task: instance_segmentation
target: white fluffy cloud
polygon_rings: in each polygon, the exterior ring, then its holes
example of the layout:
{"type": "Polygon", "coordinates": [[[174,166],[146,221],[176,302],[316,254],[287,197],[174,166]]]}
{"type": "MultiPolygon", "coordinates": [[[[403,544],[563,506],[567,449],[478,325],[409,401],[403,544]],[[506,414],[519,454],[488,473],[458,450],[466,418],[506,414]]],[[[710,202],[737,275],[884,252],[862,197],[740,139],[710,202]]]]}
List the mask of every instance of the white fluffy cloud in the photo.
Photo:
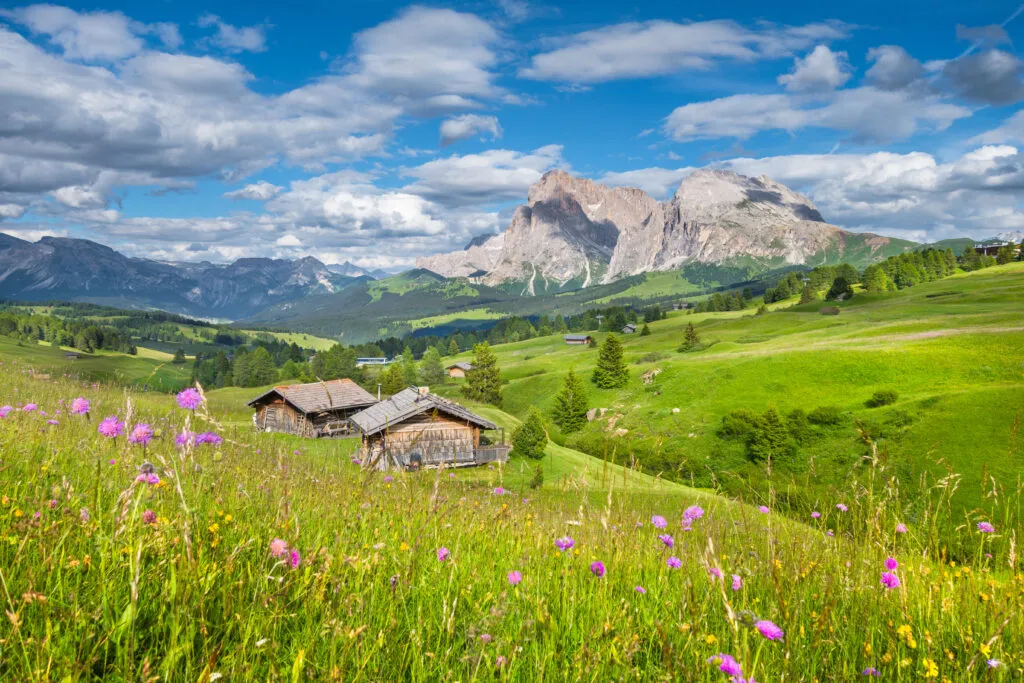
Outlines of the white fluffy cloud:
{"type": "Polygon", "coordinates": [[[266,32],[264,26],[237,27],[222,21],[217,15],[207,14],[199,18],[198,23],[199,27],[208,28],[212,27],[216,29],[215,35],[210,39],[211,43],[229,52],[262,52],[266,50],[266,32]]]}
{"type": "Polygon", "coordinates": [[[801,58],[796,58],[793,71],[778,78],[778,82],[793,92],[826,92],[834,90],[847,82],[851,76],[851,70],[846,52],[834,52],[824,45],[818,45],[812,52],[801,58]]]}
{"type": "Polygon", "coordinates": [[[944,130],[957,119],[970,116],[970,109],[946,102],[933,95],[920,96],[904,91],[884,91],[870,86],[837,91],[823,101],[818,98],[789,95],[737,95],[710,101],[687,104],[676,109],[665,119],[664,130],[668,136],[679,141],[724,137],[747,138],[760,131],[781,130],[792,132],[807,128],[823,128],[848,132],[858,141],[885,142],[907,138],[921,129],[944,130]]]}
{"type": "Polygon", "coordinates": [[[843,38],[848,28],[839,22],[818,23],[795,27],[787,26],[762,25],[755,29],[749,29],[730,21],[712,21],[684,23],[657,20],[639,23],[626,23],[578,33],[562,39],[556,48],[533,56],[529,65],[520,71],[521,76],[537,80],[588,83],[667,74],[685,70],[704,70],[723,60],[752,60],[785,57],[819,42],[843,38]]]}
{"type": "Polygon", "coordinates": [[[236,200],[246,199],[251,200],[266,201],[271,199],[279,194],[283,188],[265,181],[259,181],[259,182],[247,185],[237,190],[228,192],[224,194],[225,197],[236,200]]]}
{"type": "Polygon", "coordinates": [[[447,119],[441,123],[440,129],[441,145],[443,147],[458,141],[471,138],[480,135],[487,135],[492,139],[500,139],[503,132],[496,116],[487,116],[472,114],[466,114],[447,119]]]}
{"type": "Polygon", "coordinates": [[[900,90],[910,85],[922,77],[925,72],[923,65],[917,60],[910,56],[903,47],[892,45],[884,45],[870,49],[867,54],[867,60],[873,63],[866,75],[868,82],[877,87],[884,90],[900,90]]]}

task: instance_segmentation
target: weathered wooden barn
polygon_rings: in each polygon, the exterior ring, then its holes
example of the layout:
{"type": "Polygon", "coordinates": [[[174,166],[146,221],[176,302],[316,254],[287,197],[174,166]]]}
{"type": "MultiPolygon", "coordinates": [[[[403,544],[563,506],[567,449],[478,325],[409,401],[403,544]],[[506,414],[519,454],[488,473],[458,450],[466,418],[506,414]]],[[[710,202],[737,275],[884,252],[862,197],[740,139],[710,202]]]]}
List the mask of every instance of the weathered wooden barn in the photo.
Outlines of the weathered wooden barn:
{"type": "Polygon", "coordinates": [[[564,336],[565,343],[571,345],[588,345],[592,343],[593,339],[590,335],[582,334],[569,334],[564,336]]]}
{"type": "Polygon", "coordinates": [[[253,399],[247,404],[255,409],[254,422],[257,428],[266,431],[289,433],[311,438],[347,436],[352,434],[349,418],[354,414],[376,403],[377,398],[349,379],[338,379],[324,382],[278,386],[253,399]]]}
{"type": "Polygon", "coordinates": [[[482,432],[498,429],[497,425],[473,413],[459,404],[430,393],[427,387],[411,387],[352,416],[351,423],[362,435],[361,459],[364,467],[386,470],[396,468],[417,469],[444,465],[462,467],[507,460],[510,447],[503,443],[505,433],[501,432],[499,444],[491,444],[482,432]]]}
{"type": "Polygon", "coordinates": [[[473,364],[466,362],[459,362],[447,367],[446,370],[450,378],[466,378],[466,373],[473,369],[473,364]]]}

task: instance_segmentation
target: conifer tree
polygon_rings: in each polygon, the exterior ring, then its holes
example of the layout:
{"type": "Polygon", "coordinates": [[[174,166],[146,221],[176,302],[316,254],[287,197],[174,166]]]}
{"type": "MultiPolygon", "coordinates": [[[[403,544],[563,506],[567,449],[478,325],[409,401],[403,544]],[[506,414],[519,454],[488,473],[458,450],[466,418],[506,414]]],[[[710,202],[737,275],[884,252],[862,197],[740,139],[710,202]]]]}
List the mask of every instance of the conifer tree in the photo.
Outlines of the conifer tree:
{"type": "Polygon", "coordinates": [[[445,378],[445,372],[441,362],[441,356],[438,350],[433,347],[429,347],[425,352],[422,358],[419,370],[421,380],[429,385],[434,384],[442,384],[445,378]]]}
{"type": "Polygon", "coordinates": [[[805,285],[802,291],[801,297],[799,301],[800,304],[812,303],[815,299],[814,293],[810,286],[811,285],[805,285]]]}
{"type": "Polygon", "coordinates": [[[641,330],[640,335],[641,336],[647,336],[651,335],[651,331],[648,324],[644,324],[641,330]]]}
{"type": "Polygon", "coordinates": [[[622,387],[628,382],[628,371],[623,356],[622,346],[614,334],[609,334],[600,347],[599,357],[591,378],[593,383],[604,389],[622,387]]]}
{"type": "Polygon", "coordinates": [[[563,433],[567,434],[579,431],[586,423],[586,414],[588,410],[588,404],[583,383],[572,369],[566,375],[562,388],[555,397],[555,403],[552,413],[552,421],[560,427],[563,433]]]}
{"type": "Polygon", "coordinates": [[[548,442],[548,438],[543,422],[543,418],[540,412],[535,406],[531,406],[528,412],[526,420],[514,431],[512,436],[513,454],[530,459],[538,460],[542,458],[548,442]]]}
{"type": "Polygon", "coordinates": [[[401,366],[404,381],[407,386],[412,386],[417,385],[419,381],[416,362],[412,351],[409,345],[405,345],[402,354],[402,362],[401,366]]]}
{"type": "Polygon", "coordinates": [[[448,348],[448,355],[451,356],[457,355],[460,351],[459,347],[456,341],[453,337],[450,341],[448,348]]]}
{"type": "Polygon", "coordinates": [[[381,391],[385,394],[390,395],[394,395],[409,387],[405,381],[404,373],[402,367],[398,364],[391,364],[377,376],[381,386],[381,391]]]}
{"type": "Polygon", "coordinates": [[[693,351],[701,349],[701,341],[698,333],[693,323],[689,323],[684,334],[684,340],[679,349],[681,351],[693,351]]]}
{"type": "Polygon", "coordinates": [[[468,398],[501,407],[502,401],[502,391],[500,369],[497,363],[497,358],[487,342],[483,342],[474,346],[474,358],[472,362],[472,369],[466,372],[466,383],[461,389],[468,398]]]}

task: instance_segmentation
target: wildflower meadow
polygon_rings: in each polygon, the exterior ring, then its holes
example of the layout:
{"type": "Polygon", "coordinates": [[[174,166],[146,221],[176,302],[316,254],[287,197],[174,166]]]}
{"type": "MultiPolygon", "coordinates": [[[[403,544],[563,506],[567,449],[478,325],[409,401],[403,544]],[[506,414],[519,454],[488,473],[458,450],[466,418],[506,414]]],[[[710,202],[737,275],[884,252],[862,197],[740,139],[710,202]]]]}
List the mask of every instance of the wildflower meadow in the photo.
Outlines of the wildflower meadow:
{"type": "Polygon", "coordinates": [[[363,471],[351,461],[351,441],[308,449],[297,439],[254,433],[240,423],[229,424],[200,388],[173,394],[141,394],[64,379],[33,379],[7,365],[0,397],[0,594],[5,614],[0,631],[0,679],[5,681],[608,680],[696,681],[1017,680],[1024,670],[1024,577],[1016,550],[1019,489],[1006,492],[996,483],[985,507],[961,517],[944,513],[945,489],[936,482],[931,504],[910,514],[899,505],[899,482],[877,456],[856,486],[819,501],[798,518],[776,512],[772,498],[740,502],[681,486],[665,491],[624,489],[615,482],[567,478],[547,489],[518,488],[494,468],[485,482],[445,470],[391,474],[363,471]]]}

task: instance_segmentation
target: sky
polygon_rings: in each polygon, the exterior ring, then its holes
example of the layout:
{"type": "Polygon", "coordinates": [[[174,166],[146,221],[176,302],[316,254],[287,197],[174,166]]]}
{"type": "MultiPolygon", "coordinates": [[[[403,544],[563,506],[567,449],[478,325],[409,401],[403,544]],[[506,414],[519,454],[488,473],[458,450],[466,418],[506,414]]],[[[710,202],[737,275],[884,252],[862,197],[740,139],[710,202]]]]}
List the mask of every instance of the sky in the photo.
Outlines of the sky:
{"type": "Polygon", "coordinates": [[[46,235],[91,238],[134,256],[170,261],[229,261],[244,257],[299,258],[395,270],[413,266],[417,256],[460,249],[474,236],[502,231],[531,184],[554,167],[612,185],[638,187],[667,200],[687,173],[708,166],[770,177],[810,196],[829,223],[923,242],[1024,230],[1024,66],[1015,48],[1024,38],[1024,7],[1017,0],[968,3],[936,0],[871,0],[838,4],[804,1],[637,2],[498,0],[419,4],[309,0],[291,3],[154,0],[147,3],[0,4],[0,232],[32,241],[46,235]]]}

